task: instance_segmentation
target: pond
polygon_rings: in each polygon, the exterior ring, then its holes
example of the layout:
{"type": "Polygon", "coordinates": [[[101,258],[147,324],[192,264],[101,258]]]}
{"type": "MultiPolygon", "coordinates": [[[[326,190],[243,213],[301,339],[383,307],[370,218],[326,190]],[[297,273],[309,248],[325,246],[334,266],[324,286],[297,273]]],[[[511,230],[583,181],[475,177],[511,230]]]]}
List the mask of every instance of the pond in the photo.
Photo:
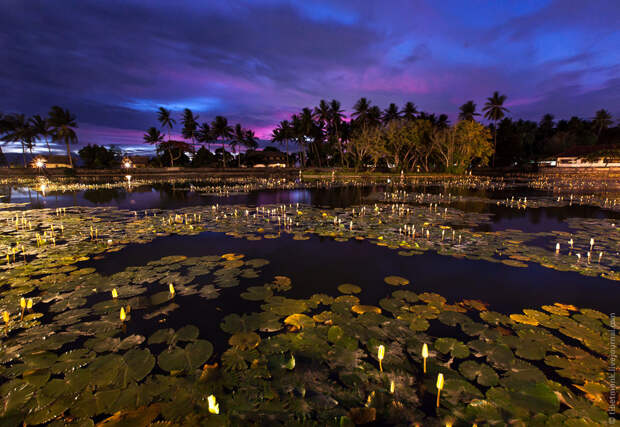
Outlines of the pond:
{"type": "Polygon", "coordinates": [[[157,421],[185,425],[242,425],[250,423],[285,425],[458,425],[515,423],[525,425],[598,425],[607,422],[612,382],[607,371],[618,345],[611,338],[616,328],[614,313],[620,300],[620,195],[543,190],[530,183],[477,178],[447,179],[331,178],[319,179],[142,180],[132,182],[19,182],[0,185],[0,222],[4,260],[0,274],[0,311],[3,315],[0,360],[1,425],[43,424],[64,425],[148,425],[157,421]]]}

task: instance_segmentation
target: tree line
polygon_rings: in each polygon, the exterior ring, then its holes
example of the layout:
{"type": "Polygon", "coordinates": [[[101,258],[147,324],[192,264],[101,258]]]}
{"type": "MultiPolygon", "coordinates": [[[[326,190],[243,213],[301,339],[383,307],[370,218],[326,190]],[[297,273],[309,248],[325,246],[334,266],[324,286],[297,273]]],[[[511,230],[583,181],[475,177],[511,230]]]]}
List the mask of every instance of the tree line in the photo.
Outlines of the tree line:
{"type": "Polygon", "coordinates": [[[192,165],[197,166],[202,166],[217,162],[224,167],[232,160],[232,156],[226,150],[226,142],[230,146],[237,159],[237,166],[241,167],[241,156],[238,148],[254,149],[258,147],[258,140],[253,130],[244,128],[241,124],[236,124],[233,128],[226,117],[218,115],[210,123],[206,121],[199,123],[199,116],[194,114],[189,108],[183,110],[181,121],[181,134],[184,140],[175,140],[170,136],[176,121],[172,116],[172,111],[160,106],[156,115],[161,128],[151,127],[145,133],[143,138],[144,142],[155,146],[160,164],[174,166],[175,161],[182,160],[181,164],[187,164],[189,160],[184,153],[193,152],[192,165]],[[221,148],[215,149],[215,154],[211,152],[211,144],[217,144],[221,142],[221,148]],[[197,150],[195,146],[205,144],[207,148],[203,145],[197,150]]]}
{"type": "Polygon", "coordinates": [[[588,144],[592,145],[610,140],[618,141],[619,128],[612,129],[612,116],[605,110],[599,110],[591,121],[574,117],[554,124],[552,115],[546,114],[540,123],[520,120],[516,122],[506,116],[509,111],[505,106],[506,96],[496,91],[486,101],[480,114],[472,99],[460,106],[457,122],[451,125],[446,114],[436,114],[420,111],[413,102],[407,102],[401,109],[393,103],[383,110],[364,97],[355,102],[351,116],[347,118],[338,100],[321,100],[316,108],[306,108],[279,123],[272,133],[271,140],[284,146],[288,157],[294,162],[298,161],[302,166],[330,167],[335,166],[371,169],[386,168],[407,171],[438,171],[461,172],[473,166],[493,166],[522,165],[545,156],[555,155],[575,145],[588,144]],[[300,151],[291,157],[288,148],[292,142],[300,151]],[[491,123],[486,127],[476,120],[481,115],[491,123]]]}
{"type": "MultiPolygon", "coordinates": [[[[59,106],[52,106],[46,118],[38,114],[31,117],[27,117],[23,114],[0,114],[0,141],[4,144],[11,142],[20,143],[22,147],[23,161],[25,167],[27,167],[26,154],[26,149],[32,154],[37,141],[43,140],[47,147],[49,153],[51,153],[50,141],[65,143],[69,164],[73,167],[73,161],[70,151],[70,144],[77,143],[77,136],[75,130],[78,127],[76,117],[68,109],[64,109],[59,106]]],[[[4,157],[2,150],[0,143],[0,157],[4,157]]]]}

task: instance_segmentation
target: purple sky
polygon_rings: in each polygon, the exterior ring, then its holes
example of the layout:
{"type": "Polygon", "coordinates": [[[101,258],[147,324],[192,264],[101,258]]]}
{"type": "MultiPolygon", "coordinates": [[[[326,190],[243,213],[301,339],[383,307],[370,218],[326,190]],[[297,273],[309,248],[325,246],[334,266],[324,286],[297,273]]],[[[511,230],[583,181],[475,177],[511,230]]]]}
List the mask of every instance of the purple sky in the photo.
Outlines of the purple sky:
{"type": "Polygon", "coordinates": [[[80,144],[91,143],[142,146],[143,129],[157,125],[155,110],[161,105],[178,111],[187,106],[200,115],[199,121],[211,121],[215,115],[226,115],[230,121],[255,129],[258,136],[267,138],[275,124],[305,106],[315,106],[319,100],[337,98],[348,112],[359,97],[365,96],[384,109],[391,101],[401,106],[409,100],[425,111],[448,114],[453,121],[460,105],[472,98],[480,107],[495,89],[507,95],[512,117],[538,120],[547,111],[559,118],[592,117],[597,109],[607,108],[617,120],[620,115],[620,1],[545,0],[395,1],[288,1],[284,0],[191,2],[185,1],[3,0],[0,18],[0,112],[46,113],[51,105],[59,104],[78,115],[80,144]]]}

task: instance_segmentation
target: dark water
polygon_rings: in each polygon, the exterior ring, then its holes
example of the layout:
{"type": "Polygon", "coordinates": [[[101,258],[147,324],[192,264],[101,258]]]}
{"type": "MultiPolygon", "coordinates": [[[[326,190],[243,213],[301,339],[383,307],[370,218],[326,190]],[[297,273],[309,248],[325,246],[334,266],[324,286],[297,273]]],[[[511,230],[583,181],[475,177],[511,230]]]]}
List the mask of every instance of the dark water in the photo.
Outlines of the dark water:
{"type": "MultiPolygon", "coordinates": [[[[234,252],[246,254],[248,258],[260,257],[272,261],[264,270],[268,276],[285,275],[293,279],[294,288],[288,293],[292,296],[307,297],[318,292],[335,295],[337,284],[354,283],[365,289],[360,296],[364,303],[375,304],[394,289],[382,283],[386,275],[397,275],[409,278],[415,292],[437,292],[450,300],[479,299],[491,304],[491,308],[503,312],[517,312],[524,308],[559,302],[594,308],[607,312],[615,311],[620,300],[620,287],[616,282],[548,269],[533,264],[526,268],[517,268],[481,261],[457,259],[432,253],[410,257],[401,257],[393,250],[358,241],[340,242],[315,237],[307,241],[296,241],[287,236],[275,240],[249,241],[233,238],[217,233],[205,233],[192,237],[172,236],[158,239],[147,245],[133,245],[96,263],[97,270],[110,273],[131,265],[137,265],[172,254],[196,256],[234,252]]],[[[202,194],[169,184],[139,187],[82,191],[42,195],[29,189],[3,189],[4,202],[29,203],[25,208],[52,208],[66,206],[111,206],[132,210],[155,209],[173,209],[193,205],[230,204],[258,205],[280,203],[297,203],[331,207],[345,207],[362,203],[374,192],[384,190],[381,185],[283,190],[266,190],[222,197],[202,194]]],[[[478,227],[484,231],[519,229],[530,232],[568,230],[566,219],[571,217],[594,218],[620,218],[619,213],[591,206],[581,206],[515,209],[490,203],[472,202],[456,202],[451,206],[467,211],[493,214],[491,222],[478,227]]],[[[545,194],[530,190],[526,192],[457,190],[451,194],[484,196],[500,200],[514,195],[518,197],[545,194]]],[[[224,295],[213,302],[224,306],[230,294],[231,302],[241,309],[237,290],[224,289],[224,295]]],[[[203,302],[194,300],[183,309],[199,315],[203,302]]],[[[439,186],[422,190],[429,192],[447,192],[439,186]]]]}
{"type": "MultiPolygon", "coordinates": [[[[107,254],[105,259],[91,263],[104,274],[111,274],[129,265],[139,265],[169,255],[203,256],[232,252],[245,254],[247,258],[264,258],[270,260],[270,264],[262,268],[262,280],[268,280],[277,274],[292,278],[293,288],[284,294],[289,297],[307,298],[316,292],[339,296],[336,287],[341,283],[355,283],[364,290],[358,296],[363,304],[374,304],[397,289],[384,283],[384,276],[397,275],[410,279],[411,283],[407,288],[417,293],[435,292],[454,302],[466,299],[478,299],[490,304],[492,310],[508,313],[519,312],[524,308],[536,308],[541,305],[559,302],[597,309],[608,313],[617,310],[617,303],[620,299],[620,286],[614,281],[584,276],[570,272],[561,272],[532,264],[527,268],[518,268],[490,262],[454,258],[430,252],[410,257],[399,256],[395,250],[362,241],[337,242],[331,239],[315,237],[304,241],[293,240],[291,236],[284,235],[278,239],[255,241],[231,238],[222,233],[207,232],[196,236],[171,236],[159,238],[147,245],[131,245],[116,253],[107,254]]],[[[227,306],[227,294],[231,296],[229,302],[239,308],[239,288],[223,289],[223,295],[216,300],[218,305],[227,306]]],[[[194,310],[199,315],[203,302],[198,299],[183,309],[194,310]]],[[[246,280],[242,286],[255,284],[246,280]]],[[[245,302],[249,309],[253,303],[245,302]]]]}

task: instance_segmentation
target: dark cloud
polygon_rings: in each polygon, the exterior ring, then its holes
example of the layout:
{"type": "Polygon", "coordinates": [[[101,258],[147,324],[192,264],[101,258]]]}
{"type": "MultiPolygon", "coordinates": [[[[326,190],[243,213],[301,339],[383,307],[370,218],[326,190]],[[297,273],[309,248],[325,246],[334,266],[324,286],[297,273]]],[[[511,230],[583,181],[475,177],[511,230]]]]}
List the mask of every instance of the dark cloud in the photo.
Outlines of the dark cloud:
{"type": "Polygon", "coordinates": [[[465,6],[453,0],[438,3],[399,1],[387,5],[370,1],[338,1],[298,2],[283,0],[204,2],[68,0],[64,2],[4,0],[0,17],[0,111],[19,111],[27,114],[44,113],[55,103],[75,111],[80,123],[80,137],[88,142],[138,144],[144,128],[156,124],[155,106],[191,107],[207,122],[220,113],[267,136],[273,125],[301,107],[314,105],[322,98],[338,98],[347,109],[362,95],[383,106],[392,101],[401,104],[410,100],[426,110],[449,113],[453,119],[460,104],[472,98],[480,105],[495,89],[507,94],[514,113],[530,119],[549,111],[558,117],[579,114],[589,116],[598,108],[608,108],[618,117],[618,76],[620,35],[617,30],[620,3],[611,1],[590,2],[587,8],[579,1],[528,1],[490,6],[478,1],[465,6]]]}

